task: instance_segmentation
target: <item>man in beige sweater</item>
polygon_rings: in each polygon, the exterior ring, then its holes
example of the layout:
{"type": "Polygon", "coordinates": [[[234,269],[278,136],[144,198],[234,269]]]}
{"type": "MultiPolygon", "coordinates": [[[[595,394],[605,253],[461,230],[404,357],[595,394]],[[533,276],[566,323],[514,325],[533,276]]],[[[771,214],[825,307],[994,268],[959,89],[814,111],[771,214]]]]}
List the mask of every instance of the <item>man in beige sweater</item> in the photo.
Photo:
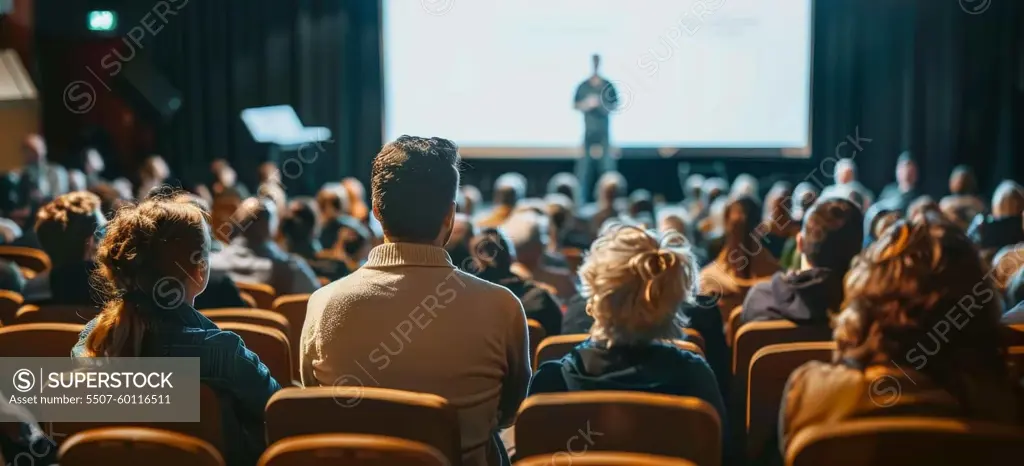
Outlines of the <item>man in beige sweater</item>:
{"type": "Polygon", "coordinates": [[[444,248],[454,225],[456,192],[459,182],[459,156],[455,144],[445,139],[403,136],[385,146],[372,163],[372,212],[383,226],[386,242],[372,250],[364,267],[316,292],[310,299],[301,337],[301,378],[304,386],[361,385],[436,394],[446,398],[459,412],[464,466],[498,465],[504,452],[495,432],[511,424],[527,390],[531,373],[525,315],[520,301],[508,290],[455,269],[444,248]]]}

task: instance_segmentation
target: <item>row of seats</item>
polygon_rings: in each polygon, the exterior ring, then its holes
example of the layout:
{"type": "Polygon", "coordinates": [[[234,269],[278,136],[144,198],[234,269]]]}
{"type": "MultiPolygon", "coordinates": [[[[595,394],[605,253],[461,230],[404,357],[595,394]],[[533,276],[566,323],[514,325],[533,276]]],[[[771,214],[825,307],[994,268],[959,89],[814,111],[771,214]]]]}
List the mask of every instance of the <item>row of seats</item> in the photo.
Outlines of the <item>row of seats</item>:
{"type": "MultiPolygon", "coordinates": [[[[593,391],[531,396],[522,404],[516,423],[515,441],[522,465],[557,464],[628,465],[720,465],[720,422],[714,409],[700,399],[653,394],[593,391]]],[[[459,465],[459,428],[456,414],[443,398],[431,395],[376,388],[345,390],[323,387],[310,389],[288,388],[275,395],[267,406],[267,437],[271,445],[260,460],[261,465],[314,465],[326,460],[358,465],[410,464],[415,465],[459,465]]],[[[947,419],[896,417],[858,420],[804,429],[794,438],[786,455],[786,465],[803,466],[929,465],[936,464],[1013,465],[1024,456],[1024,434],[1017,428],[991,424],[947,419]]],[[[138,427],[109,427],[78,431],[60,447],[60,463],[64,466],[103,464],[123,465],[146,463],[156,466],[189,462],[205,465],[223,465],[216,446],[220,440],[138,427]]],[[[204,413],[211,407],[204,403],[204,413]]]]}

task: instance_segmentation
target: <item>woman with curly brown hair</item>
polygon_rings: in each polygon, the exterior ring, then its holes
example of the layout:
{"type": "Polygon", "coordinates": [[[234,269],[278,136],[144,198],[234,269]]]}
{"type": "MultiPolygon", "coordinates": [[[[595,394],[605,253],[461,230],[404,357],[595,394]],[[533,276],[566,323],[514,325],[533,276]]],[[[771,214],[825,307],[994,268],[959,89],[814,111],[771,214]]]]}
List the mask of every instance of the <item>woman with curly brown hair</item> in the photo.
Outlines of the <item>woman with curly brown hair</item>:
{"type": "Polygon", "coordinates": [[[899,221],[856,258],[845,282],[846,303],[835,323],[834,339],[837,345],[834,364],[815,362],[805,364],[790,376],[780,415],[781,445],[783,453],[790,439],[803,428],[865,416],[903,415],[965,418],[1004,423],[1020,423],[1021,398],[1009,379],[1006,354],[999,323],[1001,305],[975,247],[960,229],[933,214],[899,221]]]}

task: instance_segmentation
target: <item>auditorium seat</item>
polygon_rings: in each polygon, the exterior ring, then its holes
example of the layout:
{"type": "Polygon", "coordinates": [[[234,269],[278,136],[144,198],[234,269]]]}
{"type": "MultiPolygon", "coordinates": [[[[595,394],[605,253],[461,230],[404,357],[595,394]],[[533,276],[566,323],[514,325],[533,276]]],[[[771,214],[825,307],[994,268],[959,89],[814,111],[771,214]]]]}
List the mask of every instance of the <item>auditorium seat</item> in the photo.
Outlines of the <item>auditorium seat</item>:
{"type": "Polygon", "coordinates": [[[809,427],[796,433],[786,452],[786,464],[793,466],[922,466],[947,465],[996,466],[1019,466],[1024,458],[1024,431],[1017,427],[939,418],[891,418],[863,419],[809,427]]]}
{"type": "Polygon", "coordinates": [[[325,464],[333,464],[349,466],[391,466],[395,465],[422,466],[447,466],[451,464],[445,456],[435,448],[422,443],[399,438],[373,435],[347,434],[320,434],[285,438],[272,445],[262,454],[257,466],[319,466],[325,464]]]}
{"type": "Polygon", "coordinates": [[[0,290],[0,324],[5,325],[10,325],[13,323],[18,310],[22,307],[24,300],[22,294],[7,290],[0,290]]]}
{"type": "Polygon", "coordinates": [[[232,322],[244,323],[269,327],[279,330],[286,335],[290,335],[290,326],[288,321],[285,316],[275,312],[261,309],[239,308],[218,308],[202,310],[201,313],[215,323],[232,322]]]}
{"type": "Polygon", "coordinates": [[[726,340],[728,345],[732,347],[734,343],[735,337],[741,324],[741,319],[743,308],[742,306],[736,306],[730,313],[726,328],[726,340]]]}
{"type": "Polygon", "coordinates": [[[268,367],[272,376],[283,386],[292,385],[292,376],[290,344],[284,332],[272,327],[235,322],[221,322],[217,324],[222,330],[234,332],[239,335],[247,348],[257,354],[262,362],[268,367]]]}
{"type": "Polygon", "coordinates": [[[153,466],[225,466],[221,455],[212,445],[199,439],[175,432],[141,427],[112,427],[84,431],[72,436],[65,441],[57,454],[60,466],[136,466],[140,465],[153,466]]]}
{"type": "Polygon", "coordinates": [[[690,342],[697,346],[703,354],[706,350],[705,341],[703,337],[698,330],[691,328],[683,328],[683,340],[690,342]]]}
{"type": "Polygon", "coordinates": [[[682,459],[662,456],[633,453],[585,451],[574,454],[566,452],[554,455],[548,454],[529,457],[515,462],[512,466],[696,466],[695,463],[682,459]]]}
{"type": "Polygon", "coordinates": [[[833,352],[836,347],[834,342],[801,342],[771,345],[762,348],[755,353],[750,363],[747,389],[746,412],[746,441],[749,459],[757,458],[765,448],[779,449],[776,435],[782,397],[786,383],[791,373],[806,362],[813,361],[831,362],[833,352]]]}
{"type": "Polygon", "coordinates": [[[97,316],[102,311],[98,307],[78,306],[53,306],[49,305],[43,306],[29,304],[21,307],[18,311],[14,321],[17,324],[36,323],[63,323],[84,325],[97,316]]]}
{"type": "Polygon", "coordinates": [[[546,337],[546,332],[541,324],[537,321],[533,319],[528,319],[527,323],[528,325],[528,338],[530,349],[530,354],[532,358],[536,353],[536,351],[540,344],[546,337]]]}
{"type": "Polygon", "coordinates": [[[354,386],[286,388],[271,396],[266,408],[266,425],[268,442],[273,443],[288,437],[330,433],[360,434],[388,436],[424,443],[438,450],[454,464],[461,463],[461,442],[457,413],[444,398],[436,395],[372,387],[354,386]]]}
{"type": "Polygon", "coordinates": [[[300,380],[300,367],[298,363],[298,357],[300,353],[301,334],[305,320],[308,301],[311,295],[309,294],[293,294],[279,297],[274,300],[272,308],[275,312],[285,317],[289,324],[290,331],[288,334],[293,360],[293,380],[300,380]]]}
{"type": "Polygon", "coordinates": [[[718,466],[721,462],[721,422],[714,408],[706,402],[697,398],[635,392],[613,391],[579,391],[566,393],[534,395],[526,399],[519,410],[515,431],[516,454],[521,457],[546,455],[550,458],[564,451],[609,451],[653,454],[685,459],[704,466],[718,466]]]}
{"type": "Polygon", "coordinates": [[[84,325],[61,323],[35,323],[0,327],[0,354],[4,357],[70,357],[71,350],[77,342],[84,325]]]}
{"type": "Polygon", "coordinates": [[[256,308],[268,310],[273,309],[273,303],[276,297],[276,291],[270,285],[257,283],[236,282],[236,285],[241,292],[247,293],[253,297],[256,303],[256,308]]]}
{"type": "Polygon", "coordinates": [[[223,415],[219,396],[215,390],[205,383],[199,383],[200,422],[178,422],[168,423],[152,422],[148,423],[142,422],[52,422],[52,432],[61,434],[53,439],[59,444],[65,442],[75,434],[95,429],[133,427],[141,427],[164,430],[174,432],[199,439],[209,444],[219,451],[223,451],[223,443],[222,419],[223,415]]]}
{"type": "Polygon", "coordinates": [[[258,308],[258,305],[254,297],[250,294],[241,290],[239,293],[240,298],[251,308],[258,308]]]}
{"type": "MultiPolygon", "coordinates": [[[[572,349],[590,337],[589,334],[565,334],[545,338],[537,348],[532,361],[535,371],[540,364],[549,361],[558,360],[570,353],[572,349]]],[[[692,352],[704,357],[704,353],[700,347],[691,341],[679,340],[674,340],[673,343],[682,350],[692,352]]]]}
{"type": "Polygon", "coordinates": [[[38,274],[50,269],[51,265],[49,257],[41,250],[32,248],[16,246],[6,246],[0,246],[0,259],[4,259],[16,263],[19,267],[30,270],[38,274]]]}

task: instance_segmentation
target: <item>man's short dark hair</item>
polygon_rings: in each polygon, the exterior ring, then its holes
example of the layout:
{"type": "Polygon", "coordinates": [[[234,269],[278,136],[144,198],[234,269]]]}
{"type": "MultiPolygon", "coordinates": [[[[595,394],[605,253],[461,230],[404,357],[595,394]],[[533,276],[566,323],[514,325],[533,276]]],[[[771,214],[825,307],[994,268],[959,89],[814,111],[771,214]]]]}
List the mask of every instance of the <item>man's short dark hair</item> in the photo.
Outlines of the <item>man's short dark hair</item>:
{"type": "Polygon", "coordinates": [[[863,229],[864,219],[862,211],[853,201],[843,198],[829,198],[814,205],[805,217],[802,231],[803,241],[802,252],[813,266],[828,268],[844,273],[849,269],[852,259],[862,250],[864,233],[863,229]]]}
{"type": "Polygon", "coordinates": [[[372,163],[371,184],[373,208],[386,234],[393,239],[412,242],[433,242],[439,234],[455,199],[459,183],[459,157],[457,145],[450,140],[439,138],[426,138],[404,135],[384,146],[372,163]]]}

